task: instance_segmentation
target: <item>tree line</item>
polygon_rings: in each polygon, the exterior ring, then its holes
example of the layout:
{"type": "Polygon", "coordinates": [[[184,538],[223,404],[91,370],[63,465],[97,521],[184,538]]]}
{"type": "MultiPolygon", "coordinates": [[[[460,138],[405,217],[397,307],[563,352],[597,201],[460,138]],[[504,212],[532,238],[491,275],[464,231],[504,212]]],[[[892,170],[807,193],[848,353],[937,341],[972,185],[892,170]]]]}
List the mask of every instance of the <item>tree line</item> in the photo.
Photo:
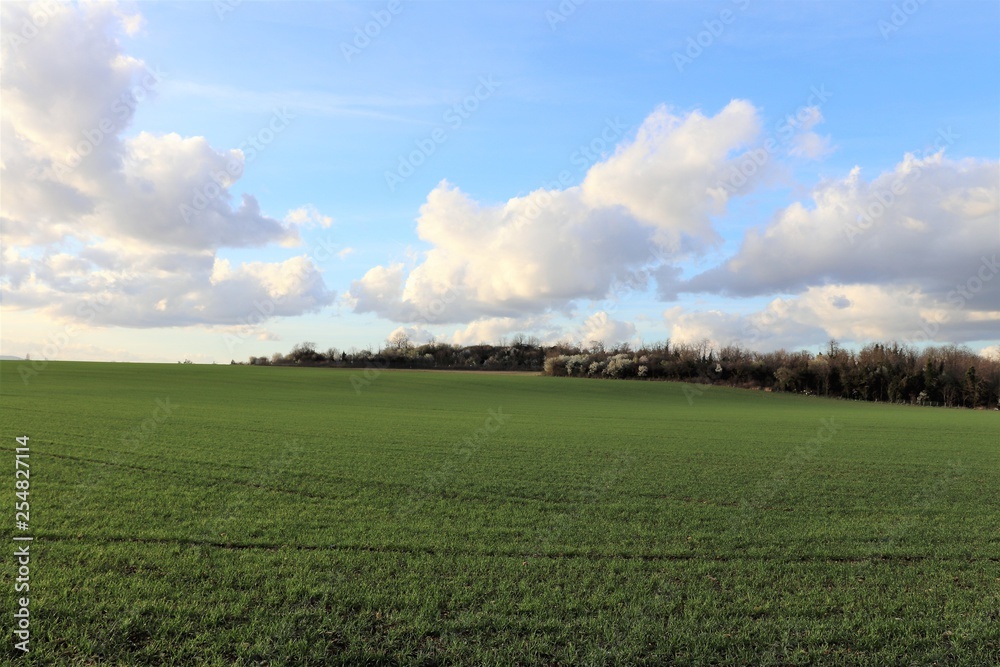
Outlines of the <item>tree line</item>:
{"type": "Polygon", "coordinates": [[[843,348],[835,341],[830,341],[822,353],[776,351],[761,353],[733,344],[716,349],[706,341],[696,345],[661,342],[633,349],[628,343],[610,347],[594,340],[587,346],[564,343],[546,346],[531,338],[520,336],[494,344],[461,346],[438,342],[416,345],[400,334],[376,349],[318,350],[314,342],[299,343],[287,354],[276,353],[270,357],[249,357],[248,365],[316,366],[387,369],[391,368],[506,371],[533,371],[547,375],[589,378],[680,381],[869,401],[950,407],[997,408],[1000,401],[1000,360],[983,357],[962,346],[949,345],[919,349],[894,342],[869,344],[856,351],[843,348]]]}

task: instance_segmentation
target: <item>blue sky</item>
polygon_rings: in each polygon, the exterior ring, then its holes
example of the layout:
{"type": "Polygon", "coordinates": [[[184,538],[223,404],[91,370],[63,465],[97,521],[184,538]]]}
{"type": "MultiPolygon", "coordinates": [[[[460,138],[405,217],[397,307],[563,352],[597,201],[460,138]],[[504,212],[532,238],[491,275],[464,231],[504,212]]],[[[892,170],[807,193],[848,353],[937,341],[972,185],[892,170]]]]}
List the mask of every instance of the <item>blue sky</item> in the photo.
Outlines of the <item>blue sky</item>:
{"type": "Polygon", "coordinates": [[[649,341],[665,339],[815,349],[833,336],[855,346],[875,338],[959,343],[993,351],[1000,342],[1000,281],[990,260],[1000,247],[998,156],[1000,145],[1000,6],[995,2],[566,2],[181,3],[4,5],[3,354],[59,358],[221,362],[280,351],[306,339],[324,348],[376,347],[400,326],[414,338],[473,344],[523,332],[545,341],[649,341]],[[51,171],[137,85],[143,99],[70,174],[51,171]],[[190,222],[177,213],[227,160],[243,161],[237,178],[190,222]],[[734,170],[751,164],[764,154],[743,188],[719,189],[734,170]],[[896,184],[891,202],[855,234],[860,215],[896,184]],[[260,210],[238,208],[244,194],[254,198],[260,210]],[[248,136],[265,142],[251,154],[248,136]],[[145,87],[149,70],[161,78],[145,87]]]}

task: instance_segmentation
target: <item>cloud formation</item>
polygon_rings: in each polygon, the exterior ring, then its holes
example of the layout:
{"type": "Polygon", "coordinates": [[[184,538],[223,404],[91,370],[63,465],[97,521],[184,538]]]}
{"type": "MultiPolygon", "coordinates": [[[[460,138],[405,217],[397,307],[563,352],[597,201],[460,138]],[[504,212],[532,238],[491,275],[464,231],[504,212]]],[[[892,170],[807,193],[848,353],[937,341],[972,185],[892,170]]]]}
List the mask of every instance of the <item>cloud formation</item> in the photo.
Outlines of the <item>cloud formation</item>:
{"type": "Polygon", "coordinates": [[[637,336],[636,326],[630,322],[615,320],[606,311],[598,311],[586,319],[570,336],[570,341],[579,342],[586,346],[593,341],[598,341],[609,345],[613,345],[624,342],[632,342],[637,336]]]}
{"type": "MultiPolygon", "coordinates": [[[[724,263],[681,284],[668,285],[666,291],[707,292],[741,297],[803,291],[813,286],[838,283],[917,286],[934,298],[942,301],[979,270],[979,265],[997,249],[1000,214],[1000,162],[976,160],[949,160],[940,152],[922,158],[909,154],[893,169],[867,182],[856,167],[843,179],[825,182],[814,188],[810,204],[796,202],[780,211],[764,229],[749,229],[738,252],[724,263]]],[[[977,306],[1000,310],[1000,279],[986,282],[976,301],[977,306]]]]}
{"type": "Polygon", "coordinates": [[[246,159],[242,150],[216,150],[204,138],[144,133],[125,136],[139,104],[155,95],[166,74],[123,52],[118,36],[136,32],[141,16],[127,14],[111,3],[46,3],[47,21],[32,32],[23,29],[40,10],[35,4],[3,3],[2,16],[3,165],[4,196],[0,209],[5,244],[3,278],[4,304],[9,307],[42,308],[56,317],[80,320],[80,305],[99,297],[104,304],[85,320],[93,324],[142,327],[232,323],[247,313],[256,299],[282,297],[275,311],[293,316],[330,304],[334,297],[311,262],[298,257],[279,264],[249,263],[223,271],[219,249],[297,244],[302,225],[326,222],[322,214],[304,209],[292,212],[285,222],[267,216],[251,194],[234,201],[229,189],[242,174],[246,159]]]}
{"type": "Polygon", "coordinates": [[[832,338],[858,343],[894,339],[903,343],[962,342],[995,339],[1000,325],[1000,162],[974,159],[951,160],[940,150],[923,157],[908,153],[894,168],[866,181],[857,166],[843,179],[828,180],[814,187],[810,203],[796,202],[778,211],[766,227],[746,231],[740,250],[719,265],[685,281],[678,273],[658,273],[660,298],[675,301],[679,293],[710,294],[737,299],[762,296],[778,296],[756,313],[740,314],[672,308],[663,313],[677,341],[692,342],[708,339],[718,344],[734,342],[761,349],[799,346],[832,338]]]}
{"type": "MultiPolygon", "coordinates": [[[[1000,278],[993,280],[998,233],[1000,162],[947,159],[942,150],[923,156],[908,154],[892,169],[866,181],[858,167],[842,178],[816,184],[808,202],[794,202],[777,211],[766,227],[746,231],[739,251],[715,267],[686,279],[681,265],[719,242],[715,224],[733,197],[742,196],[783,170],[781,159],[819,159],[833,150],[831,139],[814,132],[823,117],[817,106],[802,107],[780,142],[763,136],[757,110],[748,102],[735,100],[713,117],[697,112],[677,116],[663,107],[656,109],[629,140],[591,167],[578,187],[538,190],[497,205],[482,204],[446,181],[429,193],[417,223],[417,235],[431,247],[415,265],[377,266],[351,285],[347,298],[357,312],[371,312],[398,322],[469,324],[454,340],[461,343],[524,329],[528,318],[557,314],[573,317],[580,300],[600,300],[613,291],[640,292],[652,277],[664,302],[686,292],[736,298],[785,295],[760,312],[746,315],[668,309],[666,320],[676,341],[738,342],[764,348],[801,345],[834,337],[849,341],[896,338],[902,340],[979,340],[995,334],[1000,308],[1000,278]]],[[[622,341],[636,336],[635,326],[597,312],[570,336],[580,340],[622,341]]]]}
{"type": "MultiPolygon", "coordinates": [[[[372,313],[422,338],[448,324],[452,342],[477,343],[520,332],[554,340],[621,342],[638,336],[635,325],[602,312],[584,312],[584,304],[643,293],[652,283],[664,303],[692,294],[714,300],[704,311],[684,306],[667,310],[664,321],[677,341],[740,341],[757,348],[794,347],[835,337],[845,341],[885,340],[994,341],[1000,326],[1000,281],[996,250],[1000,249],[1000,161],[946,158],[944,151],[908,155],[883,174],[865,175],[859,168],[812,186],[810,195],[781,203],[767,224],[745,231],[738,251],[703,271],[705,259],[740,222],[727,219],[733,200],[767,184],[791,185],[792,168],[833,152],[833,139],[816,132],[828,92],[815,89],[806,103],[767,134],[756,106],[736,99],[714,114],[658,107],[608,154],[595,159],[578,184],[546,187],[501,201],[481,201],[451,181],[441,181],[427,196],[414,227],[423,249],[405,263],[376,265],[351,284],[345,300],[355,313],[372,313]],[[744,299],[766,297],[770,303],[749,313],[744,299]]],[[[215,148],[204,137],[132,131],[136,108],[166,89],[171,75],[126,54],[120,40],[139,31],[143,18],[109,3],[45,4],[45,24],[32,26],[38,5],[2,3],[2,119],[4,196],[0,204],[4,243],[0,279],[5,307],[39,310],[62,319],[99,325],[152,328],[165,326],[256,327],[271,316],[294,316],[319,310],[334,301],[312,254],[278,261],[234,263],[225,258],[226,249],[289,247],[300,244],[302,235],[331,227],[333,219],[307,203],[282,215],[270,215],[253,194],[236,195],[233,188],[261,148],[251,141],[237,148],[215,148]]],[[[295,117],[281,108],[263,123],[256,139],[274,139],[295,117]]],[[[271,109],[271,96],[239,99],[236,106],[271,109]]],[[[345,257],[354,251],[323,242],[325,257],[345,257]]],[[[229,99],[235,91],[222,87],[213,99],[229,99]]],[[[343,98],[331,106],[374,103],[343,98]]]]}
{"type": "Polygon", "coordinates": [[[664,312],[665,323],[672,329],[672,341],[696,343],[707,339],[717,346],[736,343],[749,348],[764,351],[782,348],[794,349],[806,344],[819,344],[833,338],[845,343],[859,343],[893,340],[913,345],[931,342],[939,343],[995,339],[1000,321],[1000,310],[977,306],[974,301],[964,299],[957,291],[945,300],[936,299],[916,285],[884,286],[873,284],[832,284],[810,287],[796,296],[775,298],[760,310],[742,314],[718,310],[698,311],[681,306],[672,307],[664,312]]]}
{"type": "Polygon", "coordinates": [[[562,189],[542,188],[499,204],[483,204],[444,180],[428,196],[417,222],[417,235],[430,246],[417,266],[376,266],[352,284],[346,298],[357,313],[371,312],[396,322],[466,323],[493,318],[515,318],[554,312],[570,313],[576,299],[602,300],[614,284],[644,285],[649,269],[668,259],[702,251],[719,240],[711,225],[711,216],[723,213],[729,194],[717,184],[744,155],[742,151],[758,135],[760,123],[753,105],[736,99],[712,118],[697,112],[677,116],[661,106],[648,117],[631,140],[622,142],[614,153],[591,167],[581,185],[562,189]]]}

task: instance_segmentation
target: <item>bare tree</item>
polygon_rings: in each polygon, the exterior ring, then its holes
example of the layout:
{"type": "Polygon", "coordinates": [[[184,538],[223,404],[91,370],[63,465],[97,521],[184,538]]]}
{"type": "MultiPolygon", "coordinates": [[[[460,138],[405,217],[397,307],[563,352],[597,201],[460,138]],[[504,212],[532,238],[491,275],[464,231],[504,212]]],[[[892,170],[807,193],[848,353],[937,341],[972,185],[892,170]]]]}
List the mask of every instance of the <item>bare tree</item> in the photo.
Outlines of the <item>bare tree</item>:
{"type": "Polygon", "coordinates": [[[392,334],[387,341],[388,345],[390,349],[402,352],[412,347],[412,343],[407,335],[404,331],[400,330],[392,334]]]}

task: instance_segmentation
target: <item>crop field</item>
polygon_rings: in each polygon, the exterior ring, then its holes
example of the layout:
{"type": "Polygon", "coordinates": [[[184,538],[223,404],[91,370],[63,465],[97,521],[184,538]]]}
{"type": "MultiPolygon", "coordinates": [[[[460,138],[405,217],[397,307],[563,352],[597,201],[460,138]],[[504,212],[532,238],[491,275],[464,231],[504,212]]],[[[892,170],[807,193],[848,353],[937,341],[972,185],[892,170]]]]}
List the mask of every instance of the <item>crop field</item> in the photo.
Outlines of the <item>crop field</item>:
{"type": "MultiPolygon", "coordinates": [[[[0,364],[4,480],[3,614],[9,627],[16,604],[14,451],[18,435],[30,437],[30,651],[18,665],[993,665],[1000,655],[1000,412],[902,407],[663,382],[586,380],[528,375],[217,366],[52,362],[25,384],[14,361],[0,364]]],[[[8,631],[0,661],[19,657],[8,631]]]]}

